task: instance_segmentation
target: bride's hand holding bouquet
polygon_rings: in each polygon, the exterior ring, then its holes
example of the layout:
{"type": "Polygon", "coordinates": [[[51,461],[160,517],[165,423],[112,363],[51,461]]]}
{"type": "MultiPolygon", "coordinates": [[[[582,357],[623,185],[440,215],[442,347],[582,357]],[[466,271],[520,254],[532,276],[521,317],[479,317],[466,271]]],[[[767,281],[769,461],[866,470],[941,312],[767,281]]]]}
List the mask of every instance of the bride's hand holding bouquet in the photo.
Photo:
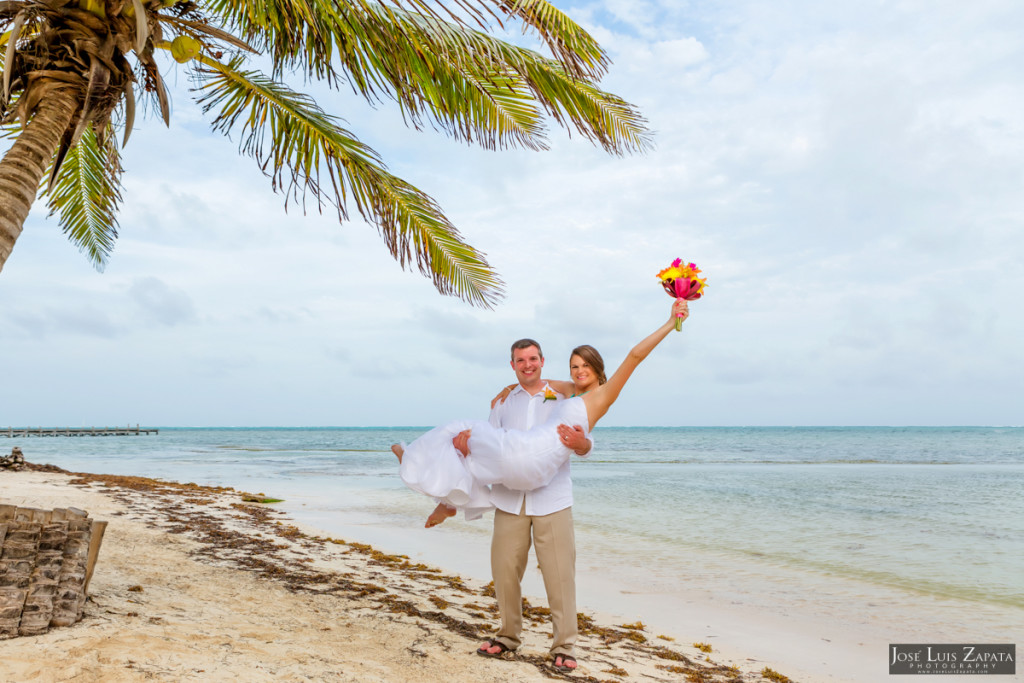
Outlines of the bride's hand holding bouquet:
{"type": "Polygon", "coordinates": [[[670,319],[675,322],[676,330],[679,330],[682,324],[689,316],[689,301],[680,298],[675,301],[672,307],[670,319]]]}
{"type": "MultiPolygon", "coordinates": [[[[666,293],[679,300],[692,301],[702,297],[706,286],[706,278],[697,277],[702,271],[693,263],[683,263],[682,259],[676,258],[669,267],[660,271],[657,275],[666,293]]],[[[678,332],[685,317],[677,316],[675,328],[678,332]]],[[[685,314],[688,315],[688,307],[685,314]]]]}

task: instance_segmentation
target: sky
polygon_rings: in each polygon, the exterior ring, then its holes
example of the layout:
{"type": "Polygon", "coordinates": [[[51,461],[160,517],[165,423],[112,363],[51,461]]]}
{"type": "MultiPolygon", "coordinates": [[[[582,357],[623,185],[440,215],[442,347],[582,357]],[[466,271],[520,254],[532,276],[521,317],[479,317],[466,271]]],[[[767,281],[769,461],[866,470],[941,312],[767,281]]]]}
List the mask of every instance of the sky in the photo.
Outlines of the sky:
{"type": "MultiPolygon", "coordinates": [[[[1024,229],[1024,5],[1015,0],[822,2],[802,1],[583,0],[555,3],[599,39],[614,63],[601,85],[640,107],[655,134],[653,152],[616,158],[552,124],[549,151],[487,151],[450,140],[436,130],[410,131],[392,105],[371,106],[347,93],[313,87],[318,102],[381,154],[391,170],[437,199],[468,242],[483,251],[505,282],[507,296],[493,311],[439,295],[425,277],[399,268],[371,225],[283,202],[251,159],[238,154],[238,142],[215,132],[190,96],[188,80],[169,63],[173,113],[169,130],[153,112],[138,123],[125,150],[120,237],[104,273],[96,272],[37,203],[0,277],[0,426],[428,426],[456,417],[486,418],[490,397],[513,380],[508,346],[521,336],[539,339],[546,356],[545,376],[567,379],[569,351],[584,342],[600,348],[610,369],[668,317],[670,304],[655,276],[677,256],[698,264],[709,284],[680,333],[672,333],[638,369],[603,426],[860,425],[1024,425],[1024,229]]],[[[532,46],[513,25],[506,37],[532,46]]]]}

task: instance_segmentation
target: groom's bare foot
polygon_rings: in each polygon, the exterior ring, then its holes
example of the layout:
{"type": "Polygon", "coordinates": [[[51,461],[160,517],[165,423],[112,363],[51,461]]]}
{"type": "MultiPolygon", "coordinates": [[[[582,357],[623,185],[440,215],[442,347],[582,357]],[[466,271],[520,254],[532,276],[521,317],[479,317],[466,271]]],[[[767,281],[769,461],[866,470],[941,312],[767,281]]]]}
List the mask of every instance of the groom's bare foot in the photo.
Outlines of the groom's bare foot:
{"type": "Polygon", "coordinates": [[[432,513],[429,515],[424,528],[431,528],[440,524],[456,514],[457,510],[454,508],[449,507],[442,503],[439,503],[432,513]]]}
{"type": "Polygon", "coordinates": [[[404,450],[401,445],[397,444],[393,444],[391,447],[391,451],[396,455],[400,464],[401,464],[403,455],[404,454],[404,450]]]}

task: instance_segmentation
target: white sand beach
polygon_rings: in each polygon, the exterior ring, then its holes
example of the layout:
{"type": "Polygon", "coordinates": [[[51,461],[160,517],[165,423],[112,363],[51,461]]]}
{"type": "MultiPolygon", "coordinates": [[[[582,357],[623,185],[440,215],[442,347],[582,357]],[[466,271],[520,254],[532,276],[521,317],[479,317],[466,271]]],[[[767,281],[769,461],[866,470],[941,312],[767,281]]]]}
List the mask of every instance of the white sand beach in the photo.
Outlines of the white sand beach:
{"type": "Polygon", "coordinates": [[[537,681],[562,677],[583,681],[762,681],[775,670],[772,662],[727,658],[661,634],[641,623],[605,624],[581,615],[580,669],[570,676],[554,672],[546,658],[550,627],[541,606],[528,607],[524,645],[516,654],[497,661],[473,655],[476,645],[497,623],[494,604],[482,582],[467,579],[299,527],[269,506],[243,502],[239,491],[160,482],[144,478],[41,472],[0,473],[0,500],[27,508],[77,507],[108,523],[83,620],[72,627],[56,628],[41,636],[15,638],[0,643],[0,679],[23,681],[233,681],[537,681]]]}

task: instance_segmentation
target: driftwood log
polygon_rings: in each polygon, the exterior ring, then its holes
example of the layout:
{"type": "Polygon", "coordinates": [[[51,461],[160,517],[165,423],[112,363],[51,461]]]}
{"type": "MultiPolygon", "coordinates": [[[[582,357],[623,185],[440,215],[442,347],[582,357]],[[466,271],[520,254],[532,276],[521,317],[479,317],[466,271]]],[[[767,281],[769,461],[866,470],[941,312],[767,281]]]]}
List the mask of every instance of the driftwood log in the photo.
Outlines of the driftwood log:
{"type": "Polygon", "coordinates": [[[42,634],[51,627],[72,625],[82,618],[89,583],[107,522],[90,519],[86,512],[75,508],[46,510],[0,505],[0,639],[42,634]]]}

